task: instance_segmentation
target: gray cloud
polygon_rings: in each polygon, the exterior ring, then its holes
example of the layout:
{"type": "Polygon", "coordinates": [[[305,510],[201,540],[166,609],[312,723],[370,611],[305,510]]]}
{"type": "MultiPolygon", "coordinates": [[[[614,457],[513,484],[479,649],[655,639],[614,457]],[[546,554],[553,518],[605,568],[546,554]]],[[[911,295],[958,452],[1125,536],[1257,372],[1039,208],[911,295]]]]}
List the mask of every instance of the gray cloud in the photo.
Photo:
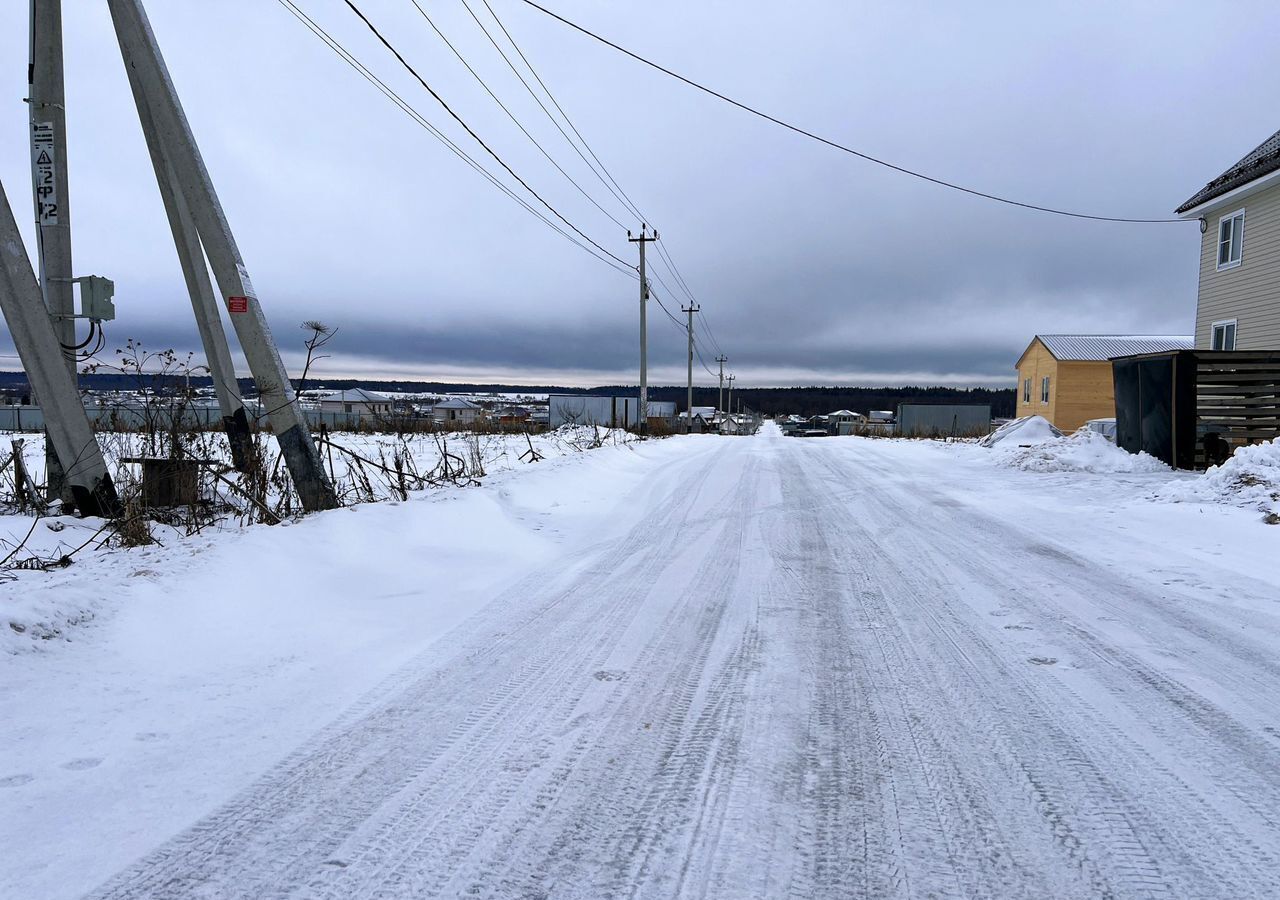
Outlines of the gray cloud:
{"type": "MultiPolygon", "coordinates": [[[[1008,381],[1016,357],[1035,331],[1189,332],[1194,309],[1198,233],[1193,225],[1130,226],[1056,219],[947,192],[807,142],[674,84],[511,2],[494,6],[624,188],[661,231],[743,383],[930,381],[979,384],[1008,381]]],[[[151,17],[250,269],[289,363],[297,364],[301,319],[319,317],[342,328],[326,372],[432,378],[635,381],[636,284],[585,255],[500,195],[375,93],[274,3],[227,0],[214,11],[152,1],[151,17]]],[[[943,177],[1036,202],[1107,214],[1161,217],[1274,129],[1275,86],[1262,42],[1280,26],[1280,11],[1261,3],[1229,16],[1206,4],[987,3],[962,10],[910,3],[876,6],[809,0],[788,4],[651,4],[643,9],[561,0],[555,8],[695,77],[852,145],[943,177]]],[[[68,97],[77,270],[115,277],[120,298],[113,337],[138,336],[157,346],[193,347],[194,329],[105,9],[68,4],[68,97]]],[[[585,232],[627,260],[635,253],[621,229],[589,204],[518,134],[407,4],[368,0],[367,11],[496,150],[585,232]]],[[[555,133],[458,4],[438,4],[431,14],[541,142],[620,222],[638,228],[555,133]]],[[[467,140],[339,5],[310,4],[321,21],[460,144],[467,140]]],[[[12,103],[0,148],[0,175],[21,219],[28,219],[24,109],[12,103]]],[[[656,308],[650,311],[654,380],[683,380],[683,338],[656,308]]],[[[26,58],[25,27],[0,34],[3,59],[26,58]]],[[[8,66],[11,98],[23,90],[21,65],[8,66]]],[[[680,302],[656,285],[674,313],[680,302]]]]}

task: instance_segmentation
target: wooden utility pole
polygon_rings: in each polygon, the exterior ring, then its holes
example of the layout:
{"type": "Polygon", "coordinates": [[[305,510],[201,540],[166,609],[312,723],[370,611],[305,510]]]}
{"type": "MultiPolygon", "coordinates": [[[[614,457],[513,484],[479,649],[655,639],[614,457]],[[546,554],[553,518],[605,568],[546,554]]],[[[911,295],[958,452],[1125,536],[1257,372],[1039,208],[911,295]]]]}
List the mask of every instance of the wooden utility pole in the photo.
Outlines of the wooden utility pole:
{"type": "Polygon", "coordinates": [[[639,244],[640,306],[640,363],[639,428],[642,433],[647,433],[648,427],[647,379],[647,301],[649,297],[649,287],[647,282],[645,245],[649,242],[657,241],[659,236],[655,229],[650,236],[646,234],[647,226],[643,222],[639,237],[633,237],[628,230],[628,240],[639,244]]]}
{"type": "Polygon", "coordinates": [[[687,405],[685,434],[692,433],[692,410],[693,388],[692,382],[694,351],[693,324],[693,315],[700,310],[694,302],[690,307],[681,309],[687,314],[688,353],[687,358],[688,367],[687,376],[687,405]]]}

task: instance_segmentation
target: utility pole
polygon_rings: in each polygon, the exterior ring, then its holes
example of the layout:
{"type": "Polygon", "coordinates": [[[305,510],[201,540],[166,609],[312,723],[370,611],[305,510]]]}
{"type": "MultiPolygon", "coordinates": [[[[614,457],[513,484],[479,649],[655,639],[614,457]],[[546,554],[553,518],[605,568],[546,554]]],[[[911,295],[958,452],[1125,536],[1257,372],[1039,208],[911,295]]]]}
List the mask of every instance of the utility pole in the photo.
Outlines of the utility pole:
{"type": "Polygon", "coordinates": [[[172,178],[190,213],[258,389],[261,400],[305,511],[335,508],[338,501],[271,335],[261,306],[140,0],[107,0],[126,69],[136,69],[133,74],[150,116],[139,111],[145,128],[149,117],[154,138],[171,168],[172,178]]]}
{"type": "Polygon", "coordinates": [[[633,237],[628,229],[628,240],[639,244],[640,306],[640,367],[639,426],[641,433],[647,433],[648,427],[647,379],[647,301],[649,297],[649,288],[647,280],[645,247],[646,243],[658,240],[659,236],[655,229],[650,236],[646,235],[647,226],[643,222],[639,237],[633,237]]]}
{"type": "MultiPolygon", "coordinates": [[[[68,179],[61,0],[30,0],[29,88],[28,93],[38,276],[42,299],[52,320],[60,358],[76,383],[74,300],[68,179]]],[[[52,440],[46,440],[47,500],[63,500],[65,513],[70,511],[73,499],[65,483],[65,476],[52,440]]]]}
{"type": "Polygon", "coordinates": [[[136,67],[126,65],[126,71],[175,245],[216,395],[234,466],[238,471],[249,471],[254,450],[247,415],[235,375],[234,366],[198,231],[182,193],[176,188],[176,176],[171,162],[158,137],[153,116],[136,67]]]}
{"type": "Polygon", "coordinates": [[[694,347],[693,330],[693,315],[700,310],[696,303],[691,303],[691,307],[681,309],[687,314],[688,320],[687,330],[688,340],[688,355],[687,394],[686,435],[692,432],[692,410],[693,388],[692,380],[693,372],[694,347]]]}
{"type": "Polygon", "coordinates": [[[727,377],[728,383],[728,398],[727,415],[732,417],[732,392],[733,382],[736,376],[731,374],[727,377]]]}
{"type": "Polygon", "coordinates": [[[0,307],[31,385],[39,394],[48,437],[61,464],[65,484],[73,499],[74,506],[86,515],[112,517],[120,514],[120,504],[101,451],[80,398],[73,369],[65,365],[55,326],[42,299],[34,270],[24,249],[16,221],[6,196],[0,184],[0,307]]]}
{"type": "Polygon", "coordinates": [[[724,363],[728,361],[728,357],[723,355],[716,356],[716,360],[719,364],[719,389],[717,409],[717,418],[721,418],[724,413],[724,382],[725,378],[724,371],[724,363]]]}

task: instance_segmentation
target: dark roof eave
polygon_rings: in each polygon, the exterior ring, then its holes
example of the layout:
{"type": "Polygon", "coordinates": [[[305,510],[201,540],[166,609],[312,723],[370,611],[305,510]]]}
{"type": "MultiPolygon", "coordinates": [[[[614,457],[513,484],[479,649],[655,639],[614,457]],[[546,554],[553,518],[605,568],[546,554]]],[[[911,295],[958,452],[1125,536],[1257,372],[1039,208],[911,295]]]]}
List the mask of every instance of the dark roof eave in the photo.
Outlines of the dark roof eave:
{"type": "Polygon", "coordinates": [[[1194,208],[1248,184],[1262,177],[1280,169],[1280,149],[1251,162],[1248,166],[1238,169],[1234,167],[1209,183],[1175,210],[1176,214],[1180,215],[1194,208]]]}

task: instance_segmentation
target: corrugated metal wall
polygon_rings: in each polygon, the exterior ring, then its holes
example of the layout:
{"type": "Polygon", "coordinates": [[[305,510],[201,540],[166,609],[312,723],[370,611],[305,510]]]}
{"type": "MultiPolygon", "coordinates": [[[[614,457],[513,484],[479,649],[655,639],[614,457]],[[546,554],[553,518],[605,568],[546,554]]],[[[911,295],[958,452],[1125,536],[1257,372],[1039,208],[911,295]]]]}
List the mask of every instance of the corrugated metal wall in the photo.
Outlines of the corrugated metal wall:
{"type": "Polygon", "coordinates": [[[961,405],[901,404],[898,409],[898,435],[908,437],[936,437],[953,436],[957,437],[985,435],[991,431],[991,405],[961,405]]]}

